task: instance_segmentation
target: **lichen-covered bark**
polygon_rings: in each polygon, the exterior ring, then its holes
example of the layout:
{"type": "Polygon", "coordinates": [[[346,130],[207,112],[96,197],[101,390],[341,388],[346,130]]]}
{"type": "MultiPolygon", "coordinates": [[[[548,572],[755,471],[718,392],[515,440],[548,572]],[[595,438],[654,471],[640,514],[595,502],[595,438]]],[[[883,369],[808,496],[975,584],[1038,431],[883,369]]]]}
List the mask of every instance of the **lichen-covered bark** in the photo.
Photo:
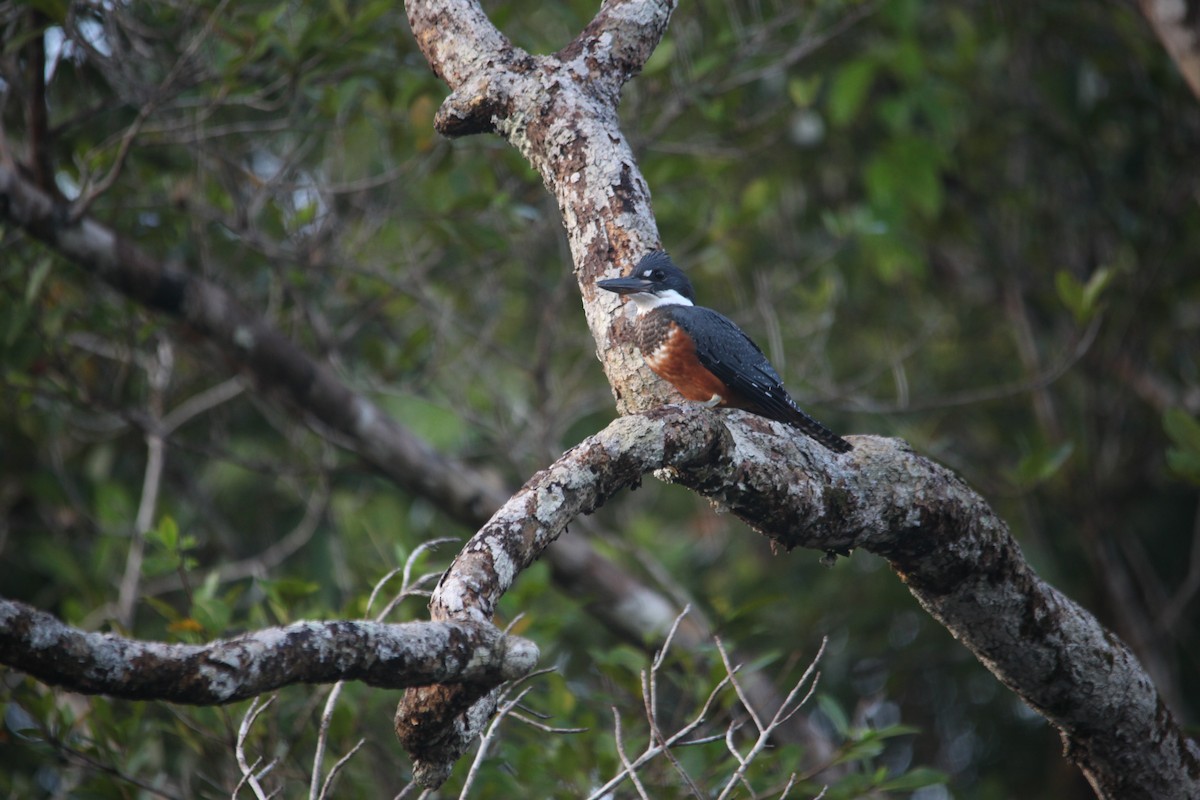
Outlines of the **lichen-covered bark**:
{"type": "MultiPolygon", "coordinates": [[[[669,459],[699,460],[712,447],[694,418],[688,434],[666,443],[661,436],[642,436],[644,420],[639,417],[622,417],[603,432],[585,440],[545,470],[536,473],[465,546],[440,581],[430,601],[431,618],[489,624],[499,599],[511,586],[519,573],[535,561],[575,517],[593,511],[620,489],[638,483],[648,464],[660,464],[669,459]]],[[[438,785],[481,730],[464,717],[477,703],[489,713],[473,712],[481,724],[486,721],[495,702],[484,686],[437,685],[408,690],[394,717],[397,734],[414,759],[416,778],[427,785],[438,785]]]]}
{"type": "Polygon", "coordinates": [[[135,640],[115,635],[86,632],[69,627],[47,613],[18,602],[0,599],[0,663],[31,675],[41,681],[77,692],[133,699],[204,705],[231,703],[296,683],[330,683],[340,680],[358,680],[377,687],[397,689],[441,680],[492,685],[526,675],[536,664],[538,652],[533,642],[505,635],[487,623],[425,622],[390,624],[363,621],[301,622],[280,628],[270,628],[202,645],[168,644],[135,640]]]}
{"type": "Polygon", "coordinates": [[[410,23],[423,53],[452,90],[435,119],[437,130],[450,137],[492,131],[504,137],[529,160],[559,204],[575,269],[584,297],[584,311],[602,363],[622,412],[646,410],[673,396],[672,390],[650,372],[629,345],[610,342],[609,326],[619,301],[614,294],[594,291],[595,280],[627,271],[637,257],[660,244],[650,204],[650,193],[616,117],[620,86],[638,72],[661,38],[675,3],[671,0],[609,0],[581,35],[555,54],[534,56],[512,45],[487,19],[475,1],[414,0],[406,4],[410,23]]]}
{"type": "Polygon", "coordinates": [[[919,602],[1005,684],[1061,730],[1067,756],[1081,768],[1101,798],[1200,798],[1200,749],[1180,729],[1132,652],[1088,612],[1041,579],[1029,566],[1003,520],[956,474],[914,453],[903,441],[853,436],[855,449],[837,458],[797,438],[779,436],[774,424],[750,418],[729,426],[729,447],[709,463],[674,466],[673,479],[712,498],[786,550],[797,546],[841,552],[860,548],[885,557],[919,602]]]}
{"type": "MultiPolygon", "coordinates": [[[[585,514],[650,470],[708,496],[786,550],[799,546],[831,551],[862,549],[886,557],[920,603],[1011,689],[1061,729],[1068,752],[1104,798],[1191,798],[1200,796],[1200,750],[1181,731],[1131,652],[1089,613],[1039,578],[1028,565],[1006,526],[980,496],[949,470],[920,456],[899,440],[852,436],[854,451],[837,456],[782,426],[741,412],[702,412],[674,405],[619,419],[534,476],[470,542],[449,569],[431,600],[434,619],[487,622],[504,590],[579,513],[585,514]]],[[[397,731],[414,756],[421,780],[437,783],[478,732],[468,720],[466,710],[484,720],[487,704],[472,706],[483,691],[444,686],[409,690],[397,713],[397,731]]]]}

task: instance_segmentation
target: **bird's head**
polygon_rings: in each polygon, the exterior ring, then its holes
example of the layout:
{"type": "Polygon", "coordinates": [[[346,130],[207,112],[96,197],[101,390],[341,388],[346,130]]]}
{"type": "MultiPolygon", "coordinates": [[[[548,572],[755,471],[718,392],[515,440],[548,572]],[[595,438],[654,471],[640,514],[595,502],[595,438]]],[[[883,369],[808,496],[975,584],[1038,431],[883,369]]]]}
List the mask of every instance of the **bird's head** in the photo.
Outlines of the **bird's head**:
{"type": "Polygon", "coordinates": [[[658,250],[645,254],[628,277],[603,280],[596,282],[599,288],[629,297],[637,305],[639,314],[657,307],[667,305],[694,305],[695,296],[689,280],[680,268],[676,266],[665,251],[658,250]]]}

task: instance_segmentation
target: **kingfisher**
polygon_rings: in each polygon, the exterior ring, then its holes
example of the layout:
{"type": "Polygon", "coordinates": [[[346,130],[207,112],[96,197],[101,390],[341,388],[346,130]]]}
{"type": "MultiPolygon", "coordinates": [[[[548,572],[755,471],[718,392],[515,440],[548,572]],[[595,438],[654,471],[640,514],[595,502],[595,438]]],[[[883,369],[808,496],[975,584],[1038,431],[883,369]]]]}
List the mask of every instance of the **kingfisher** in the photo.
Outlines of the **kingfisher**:
{"type": "Polygon", "coordinates": [[[781,378],[760,349],[734,322],[714,310],[695,305],[695,295],[690,281],[663,249],[646,253],[628,277],[597,281],[597,287],[628,297],[635,304],[634,339],[649,367],[687,399],[700,402],[706,407],[726,407],[737,408],[793,426],[832,452],[843,453],[853,449],[850,443],[801,410],[785,390],[781,378]]]}

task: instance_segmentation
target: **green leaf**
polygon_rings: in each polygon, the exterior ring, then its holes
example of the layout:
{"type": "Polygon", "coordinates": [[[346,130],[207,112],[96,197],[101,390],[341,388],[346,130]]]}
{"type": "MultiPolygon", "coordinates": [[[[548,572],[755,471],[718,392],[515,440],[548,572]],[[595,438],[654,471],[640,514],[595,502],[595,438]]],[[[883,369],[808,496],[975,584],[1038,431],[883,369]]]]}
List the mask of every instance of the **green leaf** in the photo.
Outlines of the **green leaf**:
{"type": "Polygon", "coordinates": [[[873,204],[885,215],[901,215],[912,209],[927,220],[937,216],[943,204],[943,193],[941,177],[941,163],[943,156],[932,141],[915,136],[905,136],[896,138],[870,158],[864,171],[864,179],[873,204]]]}
{"type": "Polygon", "coordinates": [[[849,735],[849,721],[847,716],[844,711],[838,703],[832,696],[825,694],[819,694],[817,698],[818,706],[829,719],[839,733],[844,736],[849,735]]]}
{"type": "Polygon", "coordinates": [[[845,126],[856,116],[867,96],[876,71],[876,64],[872,61],[862,60],[852,62],[838,71],[832,82],[828,99],[829,115],[832,124],[836,126],[845,126]]]}
{"type": "Polygon", "coordinates": [[[849,743],[840,754],[835,758],[833,763],[849,763],[865,761],[879,756],[884,750],[884,741],[876,737],[870,737],[849,743]]]}
{"type": "Polygon", "coordinates": [[[926,767],[918,767],[905,774],[885,781],[879,785],[880,789],[895,791],[910,791],[927,786],[945,783],[948,779],[945,774],[937,770],[926,767]]]}
{"type": "Polygon", "coordinates": [[[774,192],[771,184],[766,178],[760,178],[753,181],[742,191],[742,207],[744,211],[753,214],[760,214],[771,205],[774,197],[774,192]]]}
{"type": "Polygon", "coordinates": [[[1200,422],[1179,407],[1166,410],[1163,416],[1164,429],[1175,446],[1166,451],[1167,466],[1179,477],[1192,483],[1200,484],[1200,422]]]}
{"type": "Polygon", "coordinates": [[[643,75],[654,75],[666,69],[673,63],[675,55],[675,45],[672,39],[663,38],[655,49],[651,56],[647,61],[643,69],[643,75]]]}
{"type": "Polygon", "coordinates": [[[170,515],[164,515],[160,520],[159,525],[155,528],[147,532],[147,538],[159,544],[166,549],[173,550],[178,546],[179,540],[178,526],[170,515]]]}
{"type": "Polygon", "coordinates": [[[158,598],[147,595],[141,598],[141,602],[144,602],[160,614],[164,619],[170,623],[174,623],[182,619],[182,615],[170,604],[158,598]]]}
{"type": "Polygon", "coordinates": [[[27,305],[32,304],[40,292],[41,287],[50,270],[52,263],[51,258],[48,257],[40,259],[32,271],[26,288],[25,301],[27,305]]]}
{"type": "Polygon", "coordinates": [[[1096,270],[1085,285],[1067,271],[1059,271],[1055,277],[1056,288],[1060,299],[1072,314],[1078,324],[1085,324],[1091,320],[1100,308],[1100,298],[1106,288],[1112,283],[1115,273],[1113,269],[1105,267],[1096,270]]]}
{"type": "Polygon", "coordinates": [[[1039,449],[1024,456],[1018,464],[1013,473],[1014,482],[1023,488],[1030,488],[1045,482],[1057,474],[1073,452],[1074,444],[1070,440],[1053,450],[1039,449]]]}
{"type": "Polygon", "coordinates": [[[790,79],[788,83],[788,95],[797,108],[806,108],[812,105],[816,98],[821,86],[821,79],[819,75],[809,78],[802,78],[798,77],[790,79]]]}
{"type": "Polygon", "coordinates": [[[290,604],[303,599],[319,591],[320,585],[312,581],[292,578],[282,578],[274,580],[263,579],[259,581],[269,597],[285,604],[290,604]]]}
{"type": "Polygon", "coordinates": [[[1115,274],[1114,270],[1108,267],[1103,267],[1095,271],[1084,288],[1083,297],[1085,308],[1092,312],[1097,311],[1099,298],[1104,291],[1112,282],[1115,274]]]}
{"type": "Polygon", "coordinates": [[[1060,299],[1066,307],[1078,321],[1083,316],[1083,284],[1066,270],[1059,270],[1055,277],[1056,290],[1060,299]]]}
{"type": "Polygon", "coordinates": [[[1172,449],[1167,452],[1166,457],[1168,467],[1179,477],[1189,482],[1200,485],[1200,455],[1172,449]]]}
{"type": "Polygon", "coordinates": [[[1164,429],[1174,444],[1182,450],[1195,454],[1200,455],[1200,422],[1180,408],[1167,409],[1163,416],[1164,429]]]}

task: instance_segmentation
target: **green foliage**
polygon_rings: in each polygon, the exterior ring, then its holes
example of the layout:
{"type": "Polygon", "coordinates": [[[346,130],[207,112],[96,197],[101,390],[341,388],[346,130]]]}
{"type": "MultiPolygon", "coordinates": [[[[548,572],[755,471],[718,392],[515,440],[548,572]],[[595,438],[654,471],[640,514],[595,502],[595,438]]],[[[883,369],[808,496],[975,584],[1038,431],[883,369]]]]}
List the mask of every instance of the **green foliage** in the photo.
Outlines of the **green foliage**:
{"type": "MultiPolygon", "coordinates": [[[[676,8],[666,39],[626,93],[621,116],[650,188],[664,242],[695,279],[700,300],[733,316],[765,346],[801,402],[840,431],[898,435],[957,470],[999,508],[1040,570],[1118,630],[1135,627],[1184,719],[1195,719],[1200,686],[1171,677],[1193,674],[1196,635],[1184,623],[1165,629],[1154,605],[1184,584],[1200,477],[1200,425],[1196,421],[1200,214],[1195,202],[1200,110],[1142,21],[1126,6],[877,3],[740,4],[703,0],[676,8]]],[[[150,97],[157,98],[109,188],[90,211],[155,256],[220,284],[443,453],[491,471],[498,485],[514,486],[612,417],[612,398],[592,357],[554,201],[516,151],[494,138],[442,141],[431,122],[447,90],[422,61],[398,4],[364,0],[319,4],[198,3],[91,4],[74,15],[85,40],[51,54],[49,156],[62,192],[93,186],[118,164],[121,142],[150,97]],[[86,37],[120,29],[130,49],[107,61],[86,57],[86,37]]],[[[646,580],[675,579],[749,663],[784,687],[816,640],[830,636],[813,717],[847,770],[825,797],[898,796],[944,781],[954,797],[1091,796],[1079,780],[1065,779],[1058,741],[913,603],[883,561],[858,553],[825,570],[813,553],[771,557],[756,536],[687,493],[649,481],[567,535],[597,534],[603,551],[646,580]]],[[[13,230],[0,228],[0,591],[94,630],[114,629],[110,605],[125,574],[147,466],[146,432],[233,376],[197,334],[150,315],[13,230]],[[166,347],[171,363],[165,387],[150,380],[166,347]]],[[[195,642],[304,618],[362,617],[379,613],[396,577],[367,610],[371,587],[428,540],[470,535],[428,499],[398,488],[247,386],[172,430],[140,575],[143,592],[128,632],[140,638],[195,642]],[[255,578],[219,579],[230,564],[255,578]]],[[[240,779],[231,747],[247,705],[201,710],[77,697],[4,675],[0,795],[132,797],[135,779],[177,796],[229,797],[240,779]]],[[[527,701],[556,725],[588,728],[568,738],[506,720],[471,797],[582,796],[619,769],[611,708],[617,707],[630,747],[649,740],[640,683],[648,662],[642,644],[615,641],[592,613],[593,598],[564,595],[544,563],[524,572],[498,614],[536,642],[559,673],[542,679],[527,701]]],[[[367,737],[336,783],[335,796],[395,796],[406,769],[391,739],[392,694],[349,685],[331,720],[329,764],[367,737]]],[[[250,751],[273,759],[286,796],[304,794],[324,689],[287,688],[251,732],[250,751]]],[[[553,53],[592,18],[596,2],[489,4],[488,12],[517,45],[553,53]]],[[[718,658],[677,654],[663,683],[665,720],[683,725],[723,674],[718,658]]],[[[60,40],[69,4],[48,0],[4,28],[3,54],[20,66],[38,34],[60,40]]],[[[794,742],[771,749],[750,773],[755,786],[781,788],[790,771],[812,769],[813,754],[794,742]]],[[[714,785],[735,768],[721,741],[676,753],[689,773],[714,785]]],[[[21,159],[31,150],[22,86],[6,81],[5,136],[21,159]]],[[[658,760],[645,776],[659,797],[680,793],[674,767],[658,760]]],[[[401,602],[392,619],[423,618],[425,599],[417,594],[401,602]]],[[[716,732],[738,713],[726,692],[710,722],[716,732]]],[[[440,570],[457,547],[448,543],[415,570],[440,570]]],[[[822,790],[807,772],[791,797],[822,790]]],[[[455,797],[465,769],[442,794],[455,797]]]]}
{"type": "Polygon", "coordinates": [[[1164,427],[1174,446],[1167,451],[1167,461],[1171,469],[1180,477],[1193,483],[1200,484],[1200,421],[1180,409],[1174,408],[1167,411],[1163,418],[1164,427]]]}
{"type": "Polygon", "coordinates": [[[1012,479],[1017,486],[1023,489],[1029,489],[1049,480],[1061,471],[1074,451],[1073,443],[1067,442],[1055,448],[1036,448],[1021,458],[1013,472],[1012,479]]]}
{"type": "Polygon", "coordinates": [[[1099,300],[1103,292],[1113,281],[1113,271],[1107,268],[1096,270],[1085,285],[1067,271],[1061,271],[1056,274],[1055,282],[1059,296],[1063,303],[1072,314],[1078,324],[1085,324],[1091,320],[1100,309],[1099,300]]]}

